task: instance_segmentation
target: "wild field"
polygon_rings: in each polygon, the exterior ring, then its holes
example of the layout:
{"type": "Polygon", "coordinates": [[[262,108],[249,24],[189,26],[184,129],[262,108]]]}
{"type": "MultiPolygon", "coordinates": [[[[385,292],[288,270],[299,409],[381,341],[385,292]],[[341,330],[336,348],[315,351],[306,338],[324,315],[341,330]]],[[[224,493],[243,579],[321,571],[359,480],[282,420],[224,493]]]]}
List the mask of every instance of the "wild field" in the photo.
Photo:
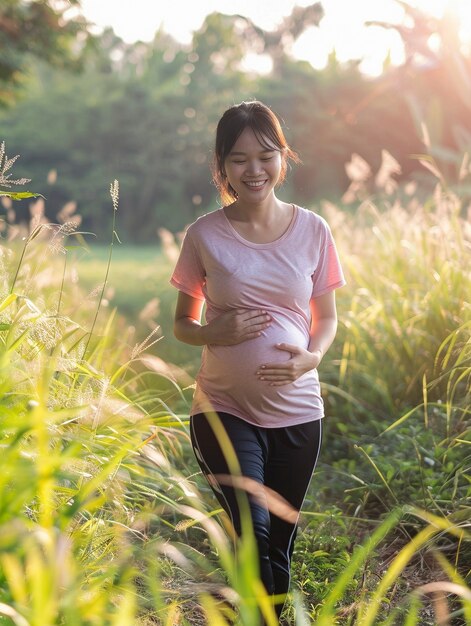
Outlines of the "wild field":
{"type": "MultiPolygon", "coordinates": [[[[0,624],[26,626],[225,625],[233,618],[242,626],[256,626],[260,610],[270,626],[276,623],[257,576],[253,539],[248,531],[235,558],[224,520],[189,451],[187,411],[199,351],[178,345],[171,337],[174,292],[167,284],[178,243],[166,231],[153,249],[126,248],[112,233],[109,247],[87,249],[86,238],[67,222],[56,226],[35,221],[24,239],[8,237],[8,224],[1,242],[0,345],[1,362],[0,391],[0,624]]],[[[305,625],[414,626],[471,624],[471,412],[470,393],[471,367],[471,224],[460,199],[440,185],[426,203],[407,193],[393,201],[363,202],[355,214],[330,204],[318,208],[330,222],[346,270],[348,285],[337,293],[340,324],[337,340],[320,367],[327,415],[322,456],[303,509],[295,553],[292,591],[284,615],[287,624],[305,625]]],[[[116,193],[109,209],[119,215],[116,193]]]]}

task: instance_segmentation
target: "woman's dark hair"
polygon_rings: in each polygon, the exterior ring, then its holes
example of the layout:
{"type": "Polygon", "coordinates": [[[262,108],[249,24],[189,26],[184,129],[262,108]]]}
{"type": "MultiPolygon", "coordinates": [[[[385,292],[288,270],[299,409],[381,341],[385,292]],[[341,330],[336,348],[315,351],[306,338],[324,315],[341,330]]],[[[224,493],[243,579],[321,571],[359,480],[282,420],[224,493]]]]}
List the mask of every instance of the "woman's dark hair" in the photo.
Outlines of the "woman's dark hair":
{"type": "Polygon", "coordinates": [[[234,202],[237,198],[237,193],[230,185],[225,174],[225,161],[235,143],[241,134],[247,127],[251,128],[261,145],[265,148],[272,150],[273,146],[280,151],[282,159],[282,167],[278,184],[282,183],[286,175],[288,161],[299,162],[298,156],[289,146],[284,135],[279,119],[268,106],[259,101],[249,101],[232,106],[224,112],[217,126],[214,155],[212,165],[213,181],[220,195],[222,203],[226,205],[234,202]]]}

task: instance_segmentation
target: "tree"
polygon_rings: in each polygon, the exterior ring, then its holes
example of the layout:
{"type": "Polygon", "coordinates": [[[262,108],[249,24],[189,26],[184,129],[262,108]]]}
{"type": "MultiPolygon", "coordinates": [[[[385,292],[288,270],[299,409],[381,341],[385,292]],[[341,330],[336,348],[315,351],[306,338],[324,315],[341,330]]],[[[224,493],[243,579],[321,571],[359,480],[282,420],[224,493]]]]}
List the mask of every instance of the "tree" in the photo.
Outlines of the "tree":
{"type": "Polygon", "coordinates": [[[461,194],[471,192],[471,186],[462,182],[469,173],[469,167],[463,168],[463,155],[471,153],[471,57],[465,51],[460,37],[458,20],[451,10],[446,11],[442,19],[433,18],[427,12],[411,6],[402,0],[395,0],[403,7],[407,21],[402,24],[391,24],[380,22],[370,22],[370,24],[396,30],[402,39],[405,51],[405,63],[397,68],[389,68],[382,79],[384,84],[388,84],[391,92],[395,90],[401,94],[415,123],[417,135],[423,138],[421,153],[428,152],[428,157],[434,161],[433,166],[441,171],[450,183],[459,183],[461,194]]]}
{"type": "Polygon", "coordinates": [[[78,15],[72,19],[67,15],[72,7],[80,7],[80,0],[71,0],[67,2],[59,0],[3,0],[0,15],[0,106],[5,106],[13,103],[26,80],[29,66],[32,58],[41,59],[57,67],[77,68],[79,64],[79,53],[88,39],[85,20],[78,15]],[[82,38],[78,47],[79,36],[82,38]]]}
{"type": "MultiPolygon", "coordinates": [[[[338,200],[350,185],[344,166],[356,152],[375,170],[380,167],[383,148],[401,165],[403,178],[424,168],[411,155],[424,151],[409,105],[414,97],[425,108],[432,92],[447,112],[446,132],[456,132],[457,125],[469,130],[469,120],[454,90],[449,98],[442,82],[429,86],[433,72],[413,65],[386,69],[382,76],[370,80],[359,71],[358,62],[340,63],[333,52],[325,69],[316,71],[308,62],[295,60],[290,54],[290,43],[307,23],[298,11],[271,34],[260,30],[238,15],[209,14],[187,47],[160,30],[152,42],[124,43],[111,29],[94,38],[94,46],[88,46],[81,55],[82,73],[74,73],[34,60],[28,96],[9,109],[0,112],[0,142],[4,139],[10,153],[23,155],[15,172],[32,178],[34,189],[45,196],[47,217],[54,222],[65,203],[76,200],[85,230],[95,232],[100,239],[110,231],[108,183],[116,178],[120,181],[119,232],[124,241],[153,241],[160,226],[176,232],[216,205],[216,189],[211,183],[209,168],[216,123],[224,109],[240,100],[259,99],[268,103],[285,121],[288,140],[300,154],[304,167],[295,167],[281,193],[309,207],[323,199],[338,200]],[[244,72],[242,62],[247,52],[272,54],[274,71],[265,76],[244,72]],[[57,177],[48,178],[50,170],[57,170],[57,177]]],[[[19,221],[29,216],[27,202],[14,205],[19,221]]],[[[311,23],[320,14],[311,9],[311,23]]]]}
{"type": "Polygon", "coordinates": [[[240,30],[246,50],[254,50],[262,54],[268,54],[273,62],[273,74],[278,75],[281,70],[293,44],[306,29],[312,26],[319,26],[320,22],[324,15],[324,10],[320,1],[305,7],[295,6],[290,14],[284,18],[275,30],[267,31],[257,26],[249,19],[241,15],[236,16],[241,24],[240,30]]]}

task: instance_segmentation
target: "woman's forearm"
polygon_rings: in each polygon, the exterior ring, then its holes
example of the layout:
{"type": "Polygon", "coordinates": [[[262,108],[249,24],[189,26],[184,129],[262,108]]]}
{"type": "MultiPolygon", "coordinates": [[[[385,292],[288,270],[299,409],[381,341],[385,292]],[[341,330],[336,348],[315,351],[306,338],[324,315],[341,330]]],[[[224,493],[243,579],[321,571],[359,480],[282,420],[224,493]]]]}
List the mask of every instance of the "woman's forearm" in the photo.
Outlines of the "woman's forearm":
{"type": "Polygon", "coordinates": [[[206,345],[207,341],[205,337],[205,326],[195,319],[188,317],[182,317],[174,321],[174,335],[179,341],[195,346],[201,346],[206,345]]]}
{"type": "Polygon", "coordinates": [[[231,309],[220,314],[209,322],[203,325],[194,316],[181,314],[176,317],[174,325],[174,335],[182,342],[197,346],[206,345],[234,345],[258,336],[271,324],[271,316],[261,309],[231,309]]]}
{"type": "Polygon", "coordinates": [[[321,360],[333,342],[337,331],[337,316],[334,317],[328,317],[317,319],[311,334],[311,338],[309,343],[308,350],[313,353],[318,353],[321,360]]]}

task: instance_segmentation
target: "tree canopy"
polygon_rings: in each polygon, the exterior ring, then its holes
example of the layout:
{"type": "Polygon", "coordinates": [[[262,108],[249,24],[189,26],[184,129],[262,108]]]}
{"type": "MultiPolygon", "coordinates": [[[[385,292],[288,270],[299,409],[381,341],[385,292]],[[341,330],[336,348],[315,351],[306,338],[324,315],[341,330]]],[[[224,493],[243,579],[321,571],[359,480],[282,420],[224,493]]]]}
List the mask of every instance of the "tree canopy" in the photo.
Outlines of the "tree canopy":
{"type": "MultiPolygon", "coordinates": [[[[6,142],[8,153],[22,153],[20,173],[32,178],[34,188],[47,198],[47,212],[51,220],[68,201],[76,201],[87,228],[100,235],[109,227],[108,181],[119,179],[121,191],[119,227],[126,241],[154,241],[158,227],[179,230],[198,215],[214,208],[217,201],[209,170],[215,125],[224,109],[235,102],[257,98],[269,104],[283,119],[288,140],[299,153],[304,164],[291,172],[282,194],[310,207],[324,199],[339,200],[351,183],[345,166],[355,154],[371,165],[370,192],[376,194],[374,173],[378,171],[386,151],[397,164],[396,175],[406,178],[413,170],[419,181],[428,173],[413,155],[423,154],[457,180],[462,154],[471,143],[469,90],[463,80],[469,80],[470,61],[453,41],[453,24],[439,31],[444,46],[436,49],[429,48],[424,33],[433,26],[423,13],[411,12],[410,26],[400,34],[406,42],[406,63],[398,68],[385,64],[383,75],[371,80],[360,73],[357,61],[341,64],[333,53],[325,70],[315,70],[309,63],[293,59],[289,46],[308,25],[319,24],[323,11],[319,3],[295,11],[273,32],[265,32],[240,15],[209,14],[187,47],[160,30],[151,43],[126,44],[109,29],[93,39],[93,45],[78,45],[82,72],[73,73],[56,59],[65,41],[84,40],[76,25],[61,22],[64,15],[51,3],[39,3],[50,17],[58,36],[27,65],[31,77],[27,95],[0,115],[0,138],[6,142]],[[265,76],[241,69],[247,52],[270,55],[273,70],[265,76]],[[433,141],[424,136],[424,123],[433,141]],[[429,56],[424,64],[424,44],[429,56]]],[[[9,15],[19,17],[24,3],[10,1],[9,15]]],[[[18,219],[26,218],[29,206],[25,203],[17,209],[18,219]]]]}
{"type": "Polygon", "coordinates": [[[41,59],[57,67],[78,68],[80,61],[80,53],[89,37],[85,19],[78,14],[73,19],[68,17],[71,7],[80,7],[80,0],[59,1],[55,0],[2,0],[0,16],[0,107],[13,103],[25,84],[32,59],[41,59]]]}

